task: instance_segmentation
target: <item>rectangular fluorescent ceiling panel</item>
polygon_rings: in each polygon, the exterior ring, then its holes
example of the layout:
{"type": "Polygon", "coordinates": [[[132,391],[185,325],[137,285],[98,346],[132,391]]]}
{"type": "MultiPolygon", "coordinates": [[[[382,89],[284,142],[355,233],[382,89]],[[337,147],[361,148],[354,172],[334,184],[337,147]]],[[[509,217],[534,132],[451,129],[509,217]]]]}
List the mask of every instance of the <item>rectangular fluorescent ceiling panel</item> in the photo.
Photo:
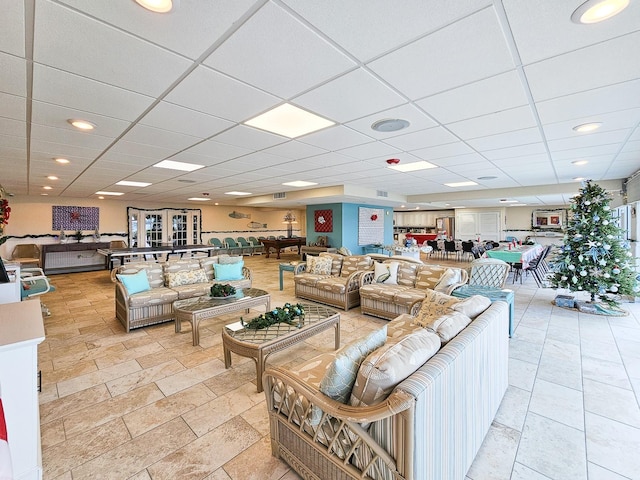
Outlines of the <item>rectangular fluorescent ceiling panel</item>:
{"type": "Polygon", "coordinates": [[[471,181],[467,181],[463,182],[460,182],[448,183],[443,184],[450,187],[461,187],[479,185],[475,182],[471,181]]]}
{"type": "Polygon", "coordinates": [[[245,122],[246,125],[290,138],[294,138],[335,125],[336,123],[286,103],[245,122]]]}
{"type": "Polygon", "coordinates": [[[210,198],[194,197],[190,198],[189,198],[186,200],[193,201],[210,201],[210,198]]]}
{"type": "Polygon", "coordinates": [[[125,194],[122,192],[115,192],[101,191],[97,191],[99,192],[95,192],[95,194],[99,195],[116,196],[120,196],[125,194]]]}
{"type": "Polygon", "coordinates": [[[204,165],[200,165],[182,162],[173,161],[169,160],[165,160],[153,165],[154,167],[170,169],[184,171],[193,171],[204,167],[204,165]]]}
{"type": "Polygon", "coordinates": [[[422,170],[427,169],[436,168],[437,166],[425,161],[420,161],[404,164],[400,164],[389,166],[388,168],[403,172],[408,172],[422,170]]]}
{"type": "Polygon", "coordinates": [[[123,186],[140,187],[146,187],[152,185],[152,183],[143,182],[127,181],[120,181],[115,184],[117,185],[123,186]]]}
{"type": "Polygon", "coordinates": [[[245,195],[251,195],[251,193],[247,192],[235,191],[231,191],[229,192],[225,192],[225,194],[230,195],[236,195],[240,196],[245,195]]]}
{"type": "Polygon", "coordinates": [[[314,182],[302,181],[291,181],[293,182],[288,182],[281,184],[283,185],[297,187],[303,187],[316,185],[318,184],[314,182]]]}

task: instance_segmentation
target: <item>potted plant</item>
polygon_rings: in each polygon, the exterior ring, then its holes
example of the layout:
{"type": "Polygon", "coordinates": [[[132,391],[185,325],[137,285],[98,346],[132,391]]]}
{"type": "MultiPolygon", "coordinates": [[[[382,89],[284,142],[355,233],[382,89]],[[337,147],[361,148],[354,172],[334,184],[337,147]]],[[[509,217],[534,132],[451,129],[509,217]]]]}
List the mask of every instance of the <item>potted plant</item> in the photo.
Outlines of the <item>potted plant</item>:
{"type": "Polygon", "coordinates": [[[80,243],[83,237],[81,230],[77,230],[75,234],[74,233],[74,238],[76,239],[78,243],[80,243]]]}

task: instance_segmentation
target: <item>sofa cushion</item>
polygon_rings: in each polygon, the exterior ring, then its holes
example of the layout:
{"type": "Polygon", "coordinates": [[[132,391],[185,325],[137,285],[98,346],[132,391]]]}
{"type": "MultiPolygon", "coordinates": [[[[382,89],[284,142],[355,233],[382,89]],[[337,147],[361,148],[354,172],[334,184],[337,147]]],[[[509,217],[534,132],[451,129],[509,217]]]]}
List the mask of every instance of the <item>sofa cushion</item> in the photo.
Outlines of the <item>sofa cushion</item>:
{"type": "Polygon", "coordinates": [[[155,262],[130,262],[132,263],[127,263],[117,269],[119,274],[131,274],[136,273],[141,270],[145,271],[151,288],[164,287],[164,278],[162,265],[155,262]]]}
{"type": "Polygon", "coordinates": [[[387,330],[386,325],[380,329],[375,331],[365,337],[347,345],[338,351],[334,360],[330,365],[320,383],[320,391],[331,398],[342,403],[347,403],[356,378],[357,372],[361,363],[371,352],[385,344],[387,336],[387,330]]]}
{"type": "Polygon", "coordinates": [[[168,303],[178,300],[178,292],[175,291],[166,287],[157,287],[147,291],[134,294],[129,297],[129,307],[133,308],[168,303]]]}
{"type": "Polygon", "coordinates": [[[148,278],[145,270],[142,269],[137,272],[132,274],[116,274],[116,276],[124,286],[127,291],[129,295],[150,290],[150,286],[148,278]]]}
{"type": "Polygon", "coordinates": [[[384,263],[376,262],[374,264],[374,282],[381,284],[397,285],[398,276],[399,262],[395,262],[385,262],[384,263]]]}
{"type": "Polygon", "coordinates": [[[361,298],[365,298],[387,302],[393,302],[395,297],[398,293],[408,289],[408,287],[397,285],[391,285],[372,283],[360,287],[359,292],[361,298]]]}
{"type": "Polygon", "coordinates": [[[341,272],[340,276],[344,277],[348,277],[352,274],[358,271],[362,271],[370,269],[372,262],[370,256],[348,256],[343,259],[341,272]]]}
{"type": "Polygon", "coordinates": [[[323,257],[307,256],[307,262],[306,271],[312,274],[327,275],[327,276],[331,274],[332,262],[331,258],[323,257]]]}
{"type": "Polygon", "coordinates": [[[215,275],[214,281],[239,280],[243,278],[243,272],[244,262],[236,262],[238,263],[224,264],[213,264],[215,275]]]}
{"type": "Polygon", "coordinates": [[[353,406],[369,406],[377,404],[385,400],[398,383],[410,376],[440,349],[441,341],[438,335],[425,329],[417,329],[406,335],[398,338],[389,339],[385,344],[368,355],[362,363],[358,371],[350,397],[349,404],[353,406]]]}
{"type": "Polygon", "coordinates": [[[347,279],[342,277],[326,277],[320,279],[316,282],[315,287],[320,290],[328,291],[337,294],[344,294],[346,291],[346,287],[347,279]]]}
{"type": "Polygon", "coordinates": [[[332,276],[339,276],[342,268],[343,260],[343,256],[339,254],[335,254],[327,252],[321,252],[318,257],[331,258],[332,262],[331,273],[332,276]]]}
{"type": "Polygon", "coordinates": [[[218,263],[224,265],[229,264],[233,264],[243,262],[243,257],[241,256],[237,256],[225,254],[222,254],[218,256],[218,263]]]}
{"type": "Polygon", "coordinates": [[[172,260],[164,263],[162,266],[165,278],[166,280],[166,275],[170,273],[174,273],[184,271],[189,271],[201,268],[200,263],[198,259],[187,259],[183,260],[172,260]]]}
{"type": "Polygon", "coordinates": [[[416,283],[416,274],[419,264],[409,263],[411,262],[402,261],[399,266],[398,273],[398,284],[410,287],[414,287],[416,283]]]}
{"type": "Polygon", "coordinates": [[[474,295],[462,300],[453,306],[454,310],[463,314],[469,317],[473,320],[490,306],[491,300],[487,297],[480,295],[474,295]]]}
{"type": "Polygon", "coordinates": [[[429,289],[425,290],[425,296],[420,309],[415,318],[415,323],[416,323],[426,328],[433,324],[435,320],[445,315],[454,313],[453,306],[459,302],[460,300],[454,297],[429,289]]]}
{"type": "Polygon", "coordinates": [[[395,292],[395,294],[393,298],[393,302],[404,307],[409,308],[414,302],[425,299],[425,290],[416,288],[405,288],[404,290],[395,292]]]}
{"type": "Polygon", "coordinates": [[[445,344],[453,338],[468,325],[472,321],[469,317],[459,312],[453,311],[452,313],[446,314],[433,320],[431,325],[424,326],[429,330],[435,332],[440,338],[443,345],[445,344]]]}
{"type": "Polygon", "coordinates": [[[414,322],[414,317],[409,314],[402,314],[390,321],[387,325],[387,342],[391,339],[398,338],[406,335],[418,329],[423,330],[425,329],[414,322]]]}
{"type": "Polygon", "coordinates": [[[434,289],[439,282],[443,274],[446,270],[446,268],[439,266],[429,265],[420,266],[418,272],[417,270],[415,286],[418,288],[427,289],[434,289]]]}
{"type": "Polygon", "coordinates": [[[440,292],[446,293],[451,286],[461,281],[461,275],[459,269],[452,269],[448,268],[443,274],[436,285],[433,289],[440,292]]]}
{"type": "Polygon", "coordinates": [[[171,287],[171,289],[178,293],[178,299],[183,299],[206,295],[210,293],[211,283],[197,283],[195,284],[189,284],[178,286],[171,287]]]}
{"type": "Polygon", "coordinates": [[[295,374],[306,383],[307,383],[316,388],[319,388],[321,380],[325,375],[329,367],[336,357],[337,351],[331,351],[316,356],[309,360],[291,367],[290,371],[295,374]]]}
{"type": "Polygon", "coordinates": [[[320,276],[315,274],[311,274],[306,272],[301,273],[294,276],[294,282],[297,284],[304,285],[310,287],[315,287],[318,281],[328,277],[329,276],[320,276]]]}
{"type": "Polygon", "coordinates": [[[170,272],[166,274],[166,286],[170,288],[175,287],[200,283],[206,283],[208,280],[204,269],[200,268],[197,268],[192,270],[183,270],[175,272],[170,272]]]}

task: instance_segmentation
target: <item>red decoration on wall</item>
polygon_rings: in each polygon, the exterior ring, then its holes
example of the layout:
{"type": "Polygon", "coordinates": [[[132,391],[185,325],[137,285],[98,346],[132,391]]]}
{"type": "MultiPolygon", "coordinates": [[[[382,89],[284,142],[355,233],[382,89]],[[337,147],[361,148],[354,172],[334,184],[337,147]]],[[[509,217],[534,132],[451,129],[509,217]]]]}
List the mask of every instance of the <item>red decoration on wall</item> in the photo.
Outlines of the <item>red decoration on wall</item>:
{"type": "Polygon", "coordinates": [[[329,209],[324,210],[317,210],[314,212],[315,226],[315,232],[332,232],[332,216],[333,212],[329,209]]]}
{"type": "Polygon", "coordinates": [[[378,218],[378,217],[375,213],[374,215],[370,215],[372,216],[370,217],[372,221],[376,221],[378,218]]]}

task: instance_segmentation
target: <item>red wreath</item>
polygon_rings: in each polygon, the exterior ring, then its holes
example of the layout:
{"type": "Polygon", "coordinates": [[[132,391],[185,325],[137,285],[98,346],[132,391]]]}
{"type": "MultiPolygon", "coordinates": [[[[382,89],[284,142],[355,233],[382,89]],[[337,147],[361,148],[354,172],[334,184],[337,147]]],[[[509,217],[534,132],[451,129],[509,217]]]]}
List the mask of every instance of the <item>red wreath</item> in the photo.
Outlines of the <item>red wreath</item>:
{"type": "Polygon", "coordinates": [[[8,200],[4,199],[0,202],[0,225],[3,224],[8,224],[8,221],[10,217],[11,209],[8,204],[8,200]]]}

